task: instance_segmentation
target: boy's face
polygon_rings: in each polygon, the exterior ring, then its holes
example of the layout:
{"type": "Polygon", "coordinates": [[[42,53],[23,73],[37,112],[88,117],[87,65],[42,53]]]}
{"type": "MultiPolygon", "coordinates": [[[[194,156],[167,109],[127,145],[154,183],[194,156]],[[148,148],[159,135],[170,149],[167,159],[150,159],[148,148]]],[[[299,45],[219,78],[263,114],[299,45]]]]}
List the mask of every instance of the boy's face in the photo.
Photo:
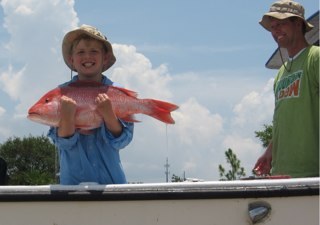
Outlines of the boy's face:
{"type": "Polygon", "coordinates": [[[78,72],[79,80],[91,80],[100,82],[101,80],[103,65],[105,65],[108,59],[102,43],[96,40],[91,40],[81,39],[78,44],[73,47],[71,57],[70,59],[74,68],[78,72]]]}

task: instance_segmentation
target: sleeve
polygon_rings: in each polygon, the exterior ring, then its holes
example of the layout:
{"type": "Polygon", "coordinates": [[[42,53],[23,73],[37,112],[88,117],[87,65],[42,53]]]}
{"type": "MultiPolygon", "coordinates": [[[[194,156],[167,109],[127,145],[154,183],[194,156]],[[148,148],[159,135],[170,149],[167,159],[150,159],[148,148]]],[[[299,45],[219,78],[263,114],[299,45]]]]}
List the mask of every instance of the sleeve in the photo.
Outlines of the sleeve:
{"type": "Polygon", "coordinates": [[[125,122],[121,120],[118,120],[121,122],[123,129],[121,135],[118,137],[117,138],[112,135],[110,131],[106,128],[105,124],[103,123],[101,127],[100,127],[103,138],[105,142],[109,142],[112,147],[116,149],[122,149],[128,145],[132,140],[133,136],[134,125],[133,123],[125,122]]]}
{"type": "Polygon", "coordinates": [[[50,128],[47,135],[53,142],[56,147],[60,150],[67,150],[73,148],[73,146],[75,146],[79,137],[79,133],[77,132],[72,136],[67,138],[63,138],[58,136],[58,131],[56,127],[50,127],[50,128]]]}
{"type": "Polygon", "coordinates": [[[319,47],[315,47],[315,53],[313,55],[314,62],[313,60],[312,65],[314,66],[313,70],[314,69],[315,78],[316,80],[317,86],[319,89],[319,65],[320,67],[319,63],[320,53],[320,49],[319,47]]]}

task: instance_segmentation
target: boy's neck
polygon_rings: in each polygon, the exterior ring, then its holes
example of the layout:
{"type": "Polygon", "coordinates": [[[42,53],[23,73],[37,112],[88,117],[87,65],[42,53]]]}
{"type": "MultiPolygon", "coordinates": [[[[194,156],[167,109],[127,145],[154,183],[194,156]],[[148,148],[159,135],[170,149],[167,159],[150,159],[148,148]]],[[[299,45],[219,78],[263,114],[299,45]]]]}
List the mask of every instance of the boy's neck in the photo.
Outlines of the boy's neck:
{"type": "Polygon", "coordinates": [[[103,78],[102,74],[94,76],[79,75],[78,73],[78,79],[82,81],[89,81],[102,82],[102,78],[103,78]]]}

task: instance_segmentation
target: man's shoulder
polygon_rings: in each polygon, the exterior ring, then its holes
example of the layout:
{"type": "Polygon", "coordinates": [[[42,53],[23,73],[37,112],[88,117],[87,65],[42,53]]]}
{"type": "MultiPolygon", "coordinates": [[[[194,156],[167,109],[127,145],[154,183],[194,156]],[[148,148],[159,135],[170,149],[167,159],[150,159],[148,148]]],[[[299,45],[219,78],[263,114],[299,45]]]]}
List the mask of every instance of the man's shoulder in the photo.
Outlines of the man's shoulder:
{"type": "Polygon", "coordinates": [[[311,47],[310,45],[310,50],[309,50],[311,54],[317,54],[319,56],[320,51],[320,47],[318,46],[312,45],[311,47]]]}

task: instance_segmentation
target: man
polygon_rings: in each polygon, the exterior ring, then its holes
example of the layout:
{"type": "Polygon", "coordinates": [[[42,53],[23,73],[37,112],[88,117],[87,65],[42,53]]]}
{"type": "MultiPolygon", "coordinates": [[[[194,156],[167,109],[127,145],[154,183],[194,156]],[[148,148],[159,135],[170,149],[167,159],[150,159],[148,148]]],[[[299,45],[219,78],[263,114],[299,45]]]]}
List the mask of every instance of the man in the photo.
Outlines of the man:
{"type": "Polygon", "coordinates": [[[302,5],[293,1],[286,0],[276,2],[272,5],[269,12],[264,14],[260,23],[263,27],[271,33],[278,46],[287,50],[289,57],[288,62],[283,62],[283,58],[281,57],[283,64],[278,73],[274,81],[275,107],[273,119],[273,136],[266,150],[256,163],[254,169],[257,175],[288,175],[292,177],[319,177],[319,52],[319,47],[308,45],[304,34],[314,27],[304,19],[304,9],[302,5]]]}

